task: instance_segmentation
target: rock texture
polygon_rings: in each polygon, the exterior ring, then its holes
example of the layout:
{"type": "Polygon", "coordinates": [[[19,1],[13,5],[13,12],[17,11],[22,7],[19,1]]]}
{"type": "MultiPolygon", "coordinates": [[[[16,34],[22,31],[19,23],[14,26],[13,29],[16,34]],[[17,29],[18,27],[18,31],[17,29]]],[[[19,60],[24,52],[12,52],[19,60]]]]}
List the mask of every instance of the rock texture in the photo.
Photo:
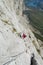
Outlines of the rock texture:
{"type": "Polygon", "coordinates": [[[34,64],[38,65],[43,65],[43,61],[40,55],[40,47],[37,41],[37,40],[32,32],[29,28],[28,23],[25,17],[22,16],[22,10],[23,12],[22,8],[23,9],[22,5],[23,7],[22,3],[23,5],[23,0],[0,0],[0,65],[32,65],[31,62],[35,63],[34,62],[31,58],[33,57],[36,61],[36,63],[34,64]],[[23,34],[27,36],[23,37],[23,34]],[[16,14],[19,13],[18,15],[16,14]],[[33,56],[34,54],[34,58],[33,56]]]}

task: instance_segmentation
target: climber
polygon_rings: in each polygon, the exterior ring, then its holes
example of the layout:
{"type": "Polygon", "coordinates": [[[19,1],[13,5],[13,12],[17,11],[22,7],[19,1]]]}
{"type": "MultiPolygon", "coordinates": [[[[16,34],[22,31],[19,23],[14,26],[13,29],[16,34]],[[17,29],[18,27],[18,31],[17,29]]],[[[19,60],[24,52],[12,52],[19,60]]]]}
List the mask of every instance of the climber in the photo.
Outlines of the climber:
{"type": "Polygon", "coordinates": [[[22,33],[18,35],[20,36],[20,37],[24,39],[25,38],[28,36],[24,33],[22,33]]]}
{"type": "Polygon", "coordinates": [[[29,65],[37,65],[37,63],[34,57],[35,57],[33,53],[31,59],[31,64],[29,65]]]}
{"type": "Polygon", "coordinates": [[[24,32],[22,35],[23,40],[25,37],[26,39],[26,34],[24,32]]]}
{"type": "Polygon", "coordinates": [[[18,37],[19,36],[24,39],[25,38],[28,36],[24,33],[18,33],[18,37]]]}

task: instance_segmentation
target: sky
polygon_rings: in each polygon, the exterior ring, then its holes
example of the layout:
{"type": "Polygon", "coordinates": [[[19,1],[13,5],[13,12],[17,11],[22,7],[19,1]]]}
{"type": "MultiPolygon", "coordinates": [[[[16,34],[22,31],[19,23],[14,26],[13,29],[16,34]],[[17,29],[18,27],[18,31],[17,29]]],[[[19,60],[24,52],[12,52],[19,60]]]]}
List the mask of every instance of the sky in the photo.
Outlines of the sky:
{"type": "Polygon", "coordinates": [[[31,6],[35,7],[40,6],[38,7],[43,7],[43,0],[25,0],[26,7],[27,6],[31,6]]]}

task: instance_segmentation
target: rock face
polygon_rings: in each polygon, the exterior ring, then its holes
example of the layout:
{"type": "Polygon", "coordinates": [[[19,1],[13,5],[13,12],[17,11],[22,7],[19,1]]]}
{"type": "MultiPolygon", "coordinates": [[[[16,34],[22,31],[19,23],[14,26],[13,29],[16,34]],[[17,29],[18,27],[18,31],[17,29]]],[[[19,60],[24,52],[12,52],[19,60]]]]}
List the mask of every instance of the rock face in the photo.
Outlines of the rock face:
{"type": "Polygon", "coordinates": [[[30,63],[33,62],[34,63],[33,60],[31,61],[31,59],[33,56],[34,53],[34,58],[36,61],[36,63],[34,64],[38,65],[43,65],[43,61],[39,53],[40,53],[39,48],[40,50],[40,47],[34,35],[30,29],[29,28],[28,23],[25,17],[22,16],[22,13],[23,9],[22,11],[23,6],[22,8],[23,0],[0,0],[0,65],[33,65],[30,63]],[[17,13],[19,12],[19,14],[17,17],[17,13]]]}

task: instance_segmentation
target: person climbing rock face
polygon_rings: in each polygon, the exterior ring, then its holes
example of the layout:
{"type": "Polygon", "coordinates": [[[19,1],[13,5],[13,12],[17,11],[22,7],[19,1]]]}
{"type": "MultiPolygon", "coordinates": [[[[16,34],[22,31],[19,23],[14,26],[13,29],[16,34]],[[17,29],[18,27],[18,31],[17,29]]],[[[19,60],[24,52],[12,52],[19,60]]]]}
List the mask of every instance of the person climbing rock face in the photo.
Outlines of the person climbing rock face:
{"type": "Polygon", "coordinates": [[[27,37],[26,34],[23,33],[22,36],[23,39],[27,37]]]}
{"type": "Polygon", "coordinates": [[[18,33],[19,36],[24,39],[25,38],[28,36],[24,33],[18,33]]]}
{"type": "Polygon", "coordinates": [[[31,64],[29,65],[37,65],[37,62],[36,62],[34,54],[32,54],[31,60],[31,64]]]}

